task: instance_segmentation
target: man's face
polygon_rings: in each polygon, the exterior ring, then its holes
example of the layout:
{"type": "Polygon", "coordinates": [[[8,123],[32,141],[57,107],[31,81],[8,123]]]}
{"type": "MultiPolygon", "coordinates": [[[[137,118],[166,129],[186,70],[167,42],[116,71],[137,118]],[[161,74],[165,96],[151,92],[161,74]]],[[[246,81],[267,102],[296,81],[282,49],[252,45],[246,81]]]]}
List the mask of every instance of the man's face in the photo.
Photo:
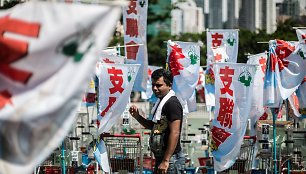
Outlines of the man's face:
{"type": "Polygon", "coordinates": [[[152,79],[152,90],[157,98],[162,98],[166,95],[167,95],[171,88],[171,87],[167,85],[164,81],[164,77],[160,77],[160,78],[156,80],[154,79],[152,79]]]}

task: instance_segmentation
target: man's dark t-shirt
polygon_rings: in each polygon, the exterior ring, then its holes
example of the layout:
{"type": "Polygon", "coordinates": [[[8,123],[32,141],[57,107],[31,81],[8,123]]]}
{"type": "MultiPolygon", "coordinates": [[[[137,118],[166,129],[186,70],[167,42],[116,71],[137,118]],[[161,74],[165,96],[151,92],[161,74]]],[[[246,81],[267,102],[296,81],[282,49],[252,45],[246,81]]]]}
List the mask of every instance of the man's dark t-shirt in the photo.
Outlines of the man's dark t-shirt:
{"type": "MultiPolygon", "coordinates": [[[[166,117],[169,122],[169,123],[176,120],[181,120],[180,129],[180,133],[181,131],[183,119],[183,109],[179,101],[176,96],[172,96],[167,100],[162,109],[162,114],[160,115],[166,116],[166,117]]],[[[169,126],[168,126],[165,132],[164,141],[167,145],[170,132],[169,126]]],[[[181,149],[180,140],[180,136],[174,153],[175,154],[182,150],[181,149]]],[[[167,147],[163,147],[163,150],[166,150],[167,147]]]]}

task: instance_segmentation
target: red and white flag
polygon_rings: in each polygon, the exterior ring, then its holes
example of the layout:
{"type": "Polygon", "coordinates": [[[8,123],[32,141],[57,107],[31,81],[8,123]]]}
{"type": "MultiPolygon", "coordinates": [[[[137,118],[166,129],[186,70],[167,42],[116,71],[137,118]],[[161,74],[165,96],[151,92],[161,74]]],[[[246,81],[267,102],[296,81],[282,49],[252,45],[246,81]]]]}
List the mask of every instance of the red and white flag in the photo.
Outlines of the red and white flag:
{"type": "Polygon", "coordinates": [[[198,82],[200,65],[200,46],[196,43],[191,42],[187,42],[171,41],[169,39],[167,46],[167,62],[169,63],[169,67],[172,73],[173,77],[173,84],[172,86],[178,98],[186,102],[192,98],[195,91],[196,86],[198,82]]]}
{"type": "Polygon", "coordinates": [[[279,107],[283,100],[287,99],[291,95],[295,92],[303,80],[306,73],[306,59],[304,55],[301,46],[304,45],[297,42],[291,42],[280,40],[273,40],[269,42],[270,44],[269,55],[266,74],[265,76],[264,89],[264,105],[272,107],[279,107]]]}
{"type": "Polygon", "coordinates": [[[0,41],[0,128],[0,174],[15,174],[19,173],[28,174],[33,172],[35,166],[41,163],[62,141],[70,129],[75,119],[76,111],[90,76],[94,71],[94,67],[100,50],[105,48],[114,31],[116,22],[120,15],[120,7],[99,5],[99,6],[36,1],[38,2],[26,2],[7,10],[0,11],[0,28],[1,32],[0,41]]]}
{"type": "Polygon", "coordinates": [[[225,59],[223,56],[227,55],[228,59],[227,58],[226,62],[237,62],[238,48],[239,37],[238,34],[238,30],[232,29],[218,29],[214,30],[208,30],[207,33],[207,65],[209,68],[209,65],[213,63],[213,60],[216,55],[221,59],[225,59]],[[226,54],[223,53],[221,54],[218,52],[223,50],[224,49],[226,54]],[[219,47],[223,48],[221,50],[217,48],[219,47]],[[223,55],[222,56],[222,57],[219,56],[223,55]],[[215,49],[214,51],[212,50],[215,49]]]}
{"type": "Polygon", "coordinates": [[[135,91],[146,91],[147,83],[148,63],[147,44],[146,38],[147,18],[148,0],[130,0],[130,4],[125,8],[123,10],[123,16],[124,32],[125,30],[124,37],[125,53],[125,57],[127,57],[126,63],[137,64],[141,64],[133,89],[135,91]]]}
{"type": "Polygon", "coordinates": [[[214,157],[214,169],[217,171],[222,171],[231,167],[234,163],[240,151],[240,149],[247,126],[247,122],[250,113],[252,100],[252,96],[256,67],[255,65],[231,63],[214,63],[215,81],[216,108],[212,122],[212,141],[211,143],[212,153],[214,157]]]}
{"type": "Polygon", "coordinates": [[[128,104],[133,85],[140,65],[134,64],[102,64],[97,75],[99,80],[99,114],[98,118],[99,124],[99,128],[98,133],[100,134],[109,131],[113,125],[118,123],[118,120],[126,108],[127,103],[128,104]]]}

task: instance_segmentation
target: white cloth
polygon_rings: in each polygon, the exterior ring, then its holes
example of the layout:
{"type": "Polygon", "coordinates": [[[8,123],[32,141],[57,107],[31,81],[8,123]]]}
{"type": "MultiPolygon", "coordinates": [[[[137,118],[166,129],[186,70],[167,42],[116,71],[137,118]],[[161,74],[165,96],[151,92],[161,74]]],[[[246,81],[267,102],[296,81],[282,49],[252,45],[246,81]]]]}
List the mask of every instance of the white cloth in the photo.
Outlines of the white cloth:
{"type": "Polygon", "coordinates": [[[153,116],[152,121],[156,123],[159,119],[160,121],[162,109],[164,105],[169,98],[173,96],[175,96],[175,92],[172,90],[170,90],[168,94],[166,96],[165,95],[161,101],[158,97],[158,99],[157,102],[156,102],[151,111],[151,113],[153,116]],[[155,111],[155,115],[154,113],[155,111]]]}

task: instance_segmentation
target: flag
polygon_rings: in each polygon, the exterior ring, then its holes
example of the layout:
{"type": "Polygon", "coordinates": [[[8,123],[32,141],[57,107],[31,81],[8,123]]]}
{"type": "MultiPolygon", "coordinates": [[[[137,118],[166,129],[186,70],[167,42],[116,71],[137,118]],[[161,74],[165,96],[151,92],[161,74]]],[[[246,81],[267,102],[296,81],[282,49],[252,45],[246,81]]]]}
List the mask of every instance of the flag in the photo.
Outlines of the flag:
{"type": "Polygon", "coordinates": [[[132,0],[127,7],[123,9],[123,19],[124,29],[125,33],[124,34],[125,54],[127,58],[126,63],[137,64],[141,65],[136,79],[133,88],[134,91],[146,91],[147,83],[148,59],[146,41],[147,16],[148,0],[132,0]]]}
{"type": "Polygon", "coordinates": [[[111,127],[115,124],[117,124],[118,120],[124,111],[128,103],[133,85],[140,65],[134,64],[101,64],[104,65],[99,68],[98,76],[99,82],[99,114],[98,118],[99,122],[99,128],[98,133],[100,134],[109,131],[111,127]]]}
{"type": "Polygon", "coordinates": [[[252,91],[253,89],[256,66],[254,65],[231,63],[216,63],[214,65],[216,94],[216,107],[213,120],[212,121],[212,138],[211,147],[214,160],[214,169],[217,171],[222,171],[231,167],[234,163],[240,151],[240,149],[247,126],[247,123],[251,107],[252,91]]]}
{"type": "Polygon", "coordinates": [[[238,48],[239,37],[238,34],[238,30],[232,29],[217,29],[215,30],[208,30],[207,33],[207,64],[208,68],[213,62],[213,58],[218,54],[218,56],[223,55],[223,56],[227,55],[228,59],[227,58],[227,62],[237,62],[238,48]],[[223,52],[225,49],[225,53],[220,53],[219,51],[223,52]],[[217,49],[220,48],[222,49],[217,49]]]}
{"type": "Polygon", "coordinates": [[[175,92],[177,97],[182,101],[187,102],[192,96],[195,91],[199,76],[200,62],[200,48],[197,43],[189,42],[185,42],[173,41],[169,40],[167,44],[167,61],[169,65],[170,70],[173,76],[173,83],[172,87],[175,92]]]}
{"type": "Polygon", "coordinates": [[[92,78],[91,76],[90,81],[88,85],[82,100],[82,105],[87,107],[90,106],[94,106],[96,103],[96,95],[95,84],[93,76],[92,78]]]}
{"type": "MultiPolygon", "coordinates": [[[[267,53],[259,53],[261,54],[257,54],[249,56],[248,55],[248,59],[247,64],[256,65],[257,65],[256,68],[257,70],[255,74],[254,80],[253,93],[252,102],[252,106],[250,114],[250,119],[252,119],[252,123],[254,123],[265,113],[266,109],[266,108],[263,104],[263,96],[264,80],[266,68],[267,58],[267,53]]],[[[254,128],[252,125],[251,128],[254,128]]]]}
{"type": "Polygon", "coordinates": [[[306,68],[306,60],[302,52],[301,46],[304,45],[297,42],[291,42],[280,40],[272,40],[270,42],[269,55],[266,74],[265,76],[264,89],[264,105],[272,107],[277,107],[280,105],[281,101],[286,99],[296,90],[303,80],[306,73],[305,66],[306,68]]]}
{"type": "Polygon", "coordinates": [[[94,156],[99,165],[103,171],[104,172],[108,172],[109,174],[110,170],[108,159],[108,156],[105,144],[103,140],[100,140],[99,144],[96,144],[96,148],[94,152],[94,156]]]}
{"type": "Polygon", "coordinates": [[[289,102],[290,105],[293,111],[294,116],[300,118],[305,118],[306,116],[306,83],[306,77],[304,77],[304,79],[301,84],[298,88],[296,92],[294,93],[288,98],[289,102]]]}
{"type": "Polygon", "coordinates": [[[102,53],[100,57],[100,62],[103,63],[115,63],[124,64],[124,62],[125,58],[123,56],[113,55],[106,54],[102,53]]]}
{"type": "Polygon", "coordinates": [[[299,43],[304,44],[306,44],[306,29],[296,29],[297,36],[299,41],[299,43]]]}
{"type": "Polygon", "coordinates": [[[28,174],[33,172],[34,167],[41,163],[62,141],[70,129],[75,119],[77,107],[90,76],[94,70],[94,66],[100,50],[106,47],[115,27],[116,22],[120,14],[120,7],[112,6],[71,4],[37,1],[39,2],[26,2],[7,10],[0,11],[1,30],[0,43],[0,123],[1,127],[0,134],[0,174],[15,174],[19,173],[28,174]]]}

